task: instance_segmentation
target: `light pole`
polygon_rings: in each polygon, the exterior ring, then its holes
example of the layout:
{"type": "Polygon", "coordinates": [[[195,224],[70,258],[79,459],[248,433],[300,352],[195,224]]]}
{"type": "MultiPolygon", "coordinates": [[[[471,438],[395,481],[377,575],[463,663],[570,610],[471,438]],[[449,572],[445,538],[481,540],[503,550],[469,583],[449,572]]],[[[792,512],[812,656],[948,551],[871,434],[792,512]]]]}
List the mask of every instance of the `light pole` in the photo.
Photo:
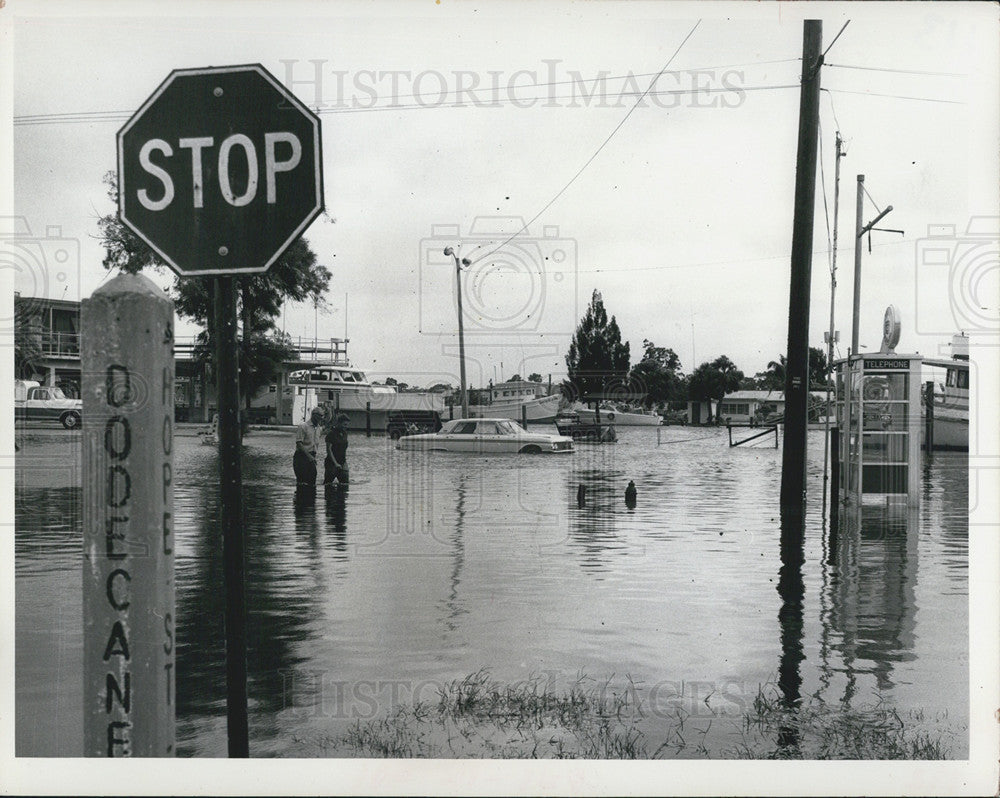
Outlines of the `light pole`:
{"type": "Polygon", "coordinates": [[[462,266],[469,266],[472,262],[467,258],[460,259],[451,246],[444,249],[444,255],[453,257],[456,265],[456,277],[458,312],[459,349],[460,361],[461,399],[464,419],[469,417],[468,400],[466,382],[466,373],[464,347],[462,292],[460,277],[462,266]]]}

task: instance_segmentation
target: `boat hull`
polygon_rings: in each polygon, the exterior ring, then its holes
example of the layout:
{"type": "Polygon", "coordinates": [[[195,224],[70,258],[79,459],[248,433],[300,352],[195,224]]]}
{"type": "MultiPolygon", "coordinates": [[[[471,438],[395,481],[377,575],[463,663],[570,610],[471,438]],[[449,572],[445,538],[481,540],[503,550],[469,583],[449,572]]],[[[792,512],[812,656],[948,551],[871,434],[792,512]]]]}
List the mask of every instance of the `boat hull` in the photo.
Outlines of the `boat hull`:
{"type": "Polygon", "coordinates": [[[520,422],[526,413],[528,422],[550,422],[554,420],[558,411],[560,399],[559,395],[554,395],[521,402],[500,402],[489,405],[469,407],[469,416],[479,418],[485,417],[496,418],[504,418],[520,422]]]}
{"type": "MultiPolygon", "coordinates": [[[[662,417],[656,413],[651,414],[601,409],[600,414],[600,420],[601,424],[611,423],[617,426],[658,426],[662,424],[662,417]]],[[[596,415],[594,410],[589,408],[582,408],[575,410],[579,415],[581,422],[590,423],[597,423],[596,415]]]]}

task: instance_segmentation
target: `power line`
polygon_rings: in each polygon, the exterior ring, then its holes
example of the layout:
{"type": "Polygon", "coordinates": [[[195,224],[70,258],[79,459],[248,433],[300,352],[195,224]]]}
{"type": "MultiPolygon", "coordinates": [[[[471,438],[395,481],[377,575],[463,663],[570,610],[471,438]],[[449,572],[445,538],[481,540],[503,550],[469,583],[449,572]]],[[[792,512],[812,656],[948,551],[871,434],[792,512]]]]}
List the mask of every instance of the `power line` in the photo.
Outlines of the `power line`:
{"type": "MultiPolygon", "coordinates": [[[[318,114],[324,115],[413,110],[431,110],[437,108],[490,108],[504,105],[567,99],[580,99],[577,94],[566,94],[500,99],[481,104],[466,100],[424,104],[420,103],[349,108],[318,109],[318,114]]],[[[47,124],[121,122],[130,118],[130,112],[77,112],[15,117],[14,124],[20,126],[47,124]]],[[[735,93],[800,88],[798,83],[758,86],[739,86],[728,88],[704,88],[648,91],[621,91],[614,94],[614,98],[639,97],[639,101],[646,97],[679,96],[703,94],[735,93]]],[[[595,108],[615,108],[613,104],[594,103],[595,108]]],[[[588,100],[587,107],[591,107],[588,100]]]]}
{"type": "Polygon", "coordinates": [[[554,204],[596,158],[630,117],[641,101],[652,88],[658,78],[669,66],[676,57],[700,24],[700,19],[684,38],[659,73],[651,82],[647,90],[643,93],[591,156],[572,177],[541,210],[517,231],[497,247],[477,260],[481,260],[497,251],[523,232],[543,214],[550,206],[554,204]]]}
{"type": "MultiPolygon", "coordinates": [[[[318,114],[403,109],[409,108],[463,107],[467,104],[477,105],[475,100],[453,100],[445,103],[442,98],[452,95],[468,94],[473,96],[477,93],[498,91],[502,89],[507,93],[554,86],[595,84],[599,82],[674,75],[690,72],[795,62],[802,58],[790,58],[688,67],[682,70],[677,70],[609,76],[601,75],[570,80],[527,84],[520,86],[488,86],[456,89],[435,93],[412,93],[391,96],[393,101],[403,98],[437,98],[434,103],[425,105],[420,103],[352,108],[322,108],[314,109],[318,114]]],[[[12,117],[15,125],[66,122],[127,121],[135,111],[79,111],[59,113],[19,115],[12,117]]],[[[670,93],[681,93],[757,90],[770,87],[736,87],[729,89],[659,90],[647,92],[652,95],[660,95],[670,93]]],[[[523,98],[511,98],[506,102],[522,102],[558,99],[577,98],[575,94],[553,96],[549,95],[523,98]]],[[[634,96],[639,92],[623,92],[616,93],[617,97],[634,96]]],[[[502,102],[498,101],[482,104],[486,107],[502,102]]]]}
{"type": "Polygon", "coordinates": [[[872,203],[878,213],[882,213],[882,210],[878,203],[876,203],[874,199],[868,191],[868,190],[864,183],[861,183],[862,188],[864,193],[872,203]]]}
{"type": "Polygon", "coordinates": [[[824,59],[827,54],[839,38],[849,24],[851,20],[849,18],[844,24],[838,33],[830,43],[824,51],[820,57],[820,63],[825,63],[824,59]]]}
{"type": "Polygon", "coordinates": [[[822,127],[820,122],[818,129],[820,153],[819,162],[821,177],[821,181],[826,228],[828,243],[828,248],[831,276],[833,273],[833,250],[827,195],[827,191],[825,183],[825,172],[823,164],[823,155],[824,150],[822,132],[822,127]]]}
{"type": "Polygon", "coordinates": [[[833,115],[834,121],[838,130],[842,130],[843,129],[838,120],[832,95],[829,89],[821,88],[821,91],[826,92],[830,100],[831,110],[833,115]]]}
{"type": "Polygon", "coordinates": [[[891,98],[918,101],[964,105],[965,103],[960,101],[943,99],[901,95],[890,94],[861,91],[854,91],[834,89],[827,89],[827,91],[839,93],[861,95],[870,97],[891,98]]]}
{"type": "Polygon", "coordinates": [[[957,73],[899,69],[853,65],[826,63],[825,66],[836,68],[883,72],[890,73],[929,76],[956,77],[966,77],[966,73],[957,73]]]}

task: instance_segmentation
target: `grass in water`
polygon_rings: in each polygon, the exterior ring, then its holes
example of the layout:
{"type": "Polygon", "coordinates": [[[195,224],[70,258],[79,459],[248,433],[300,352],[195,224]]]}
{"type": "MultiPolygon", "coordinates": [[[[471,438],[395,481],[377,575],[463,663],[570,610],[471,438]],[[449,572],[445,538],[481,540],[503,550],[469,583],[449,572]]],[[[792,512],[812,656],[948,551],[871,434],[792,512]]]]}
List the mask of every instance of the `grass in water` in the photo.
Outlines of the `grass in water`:
{"type": "Polygon", "coordinates": [[[751,705],[740,716],[709,707],[696,716],[677,707],[651,721],[640,700],[640,692],[630,679],[618,686],[581,677],[566,690],[555,691],[540,677],[511,684],[498,683],[484,669],[441,687],[437,701],[398,707],[382,718],[354,722],[343,737],[321,743],[323,753],[349,751],[364,757],[652,759],[660,758],[807,759],[944,759],[950,755],[947,746],[927,733],[907,730],[895,709],[880,701],[865,708],[847,710],[815,700],[789,709],[775,685],[761,686],[751,705]],[[651,748],[649,736],[655,732],[659,738],[651,748]]]}

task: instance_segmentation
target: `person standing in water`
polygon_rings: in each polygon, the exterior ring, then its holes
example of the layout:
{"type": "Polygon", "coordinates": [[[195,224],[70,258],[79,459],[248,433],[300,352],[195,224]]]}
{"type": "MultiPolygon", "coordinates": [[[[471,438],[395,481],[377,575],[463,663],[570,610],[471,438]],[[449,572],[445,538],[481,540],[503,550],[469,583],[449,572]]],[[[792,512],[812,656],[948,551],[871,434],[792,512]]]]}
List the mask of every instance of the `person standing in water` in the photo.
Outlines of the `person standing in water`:
{"type": "Polygon", "coordinates": [[[330,485],[336,480],[342,485],[347,485],[349,481],[349,473],[346,459],[348,443],[347,426],[348,417],[343,414],[337,416],[335,423],[326,434],[326,457],[324,463],[324,485],[330,485]]]}
{"type": "Polygon", "coordinates": [[[320,429],[324,416],[323,410],[316,408],[311,413],[310,420],[297,426],[296,435],[295,451],[293,457],[293,468],[299,485],[310,485],[315,486],[317,477],[317,451],[320,439],[320,429]]]}

